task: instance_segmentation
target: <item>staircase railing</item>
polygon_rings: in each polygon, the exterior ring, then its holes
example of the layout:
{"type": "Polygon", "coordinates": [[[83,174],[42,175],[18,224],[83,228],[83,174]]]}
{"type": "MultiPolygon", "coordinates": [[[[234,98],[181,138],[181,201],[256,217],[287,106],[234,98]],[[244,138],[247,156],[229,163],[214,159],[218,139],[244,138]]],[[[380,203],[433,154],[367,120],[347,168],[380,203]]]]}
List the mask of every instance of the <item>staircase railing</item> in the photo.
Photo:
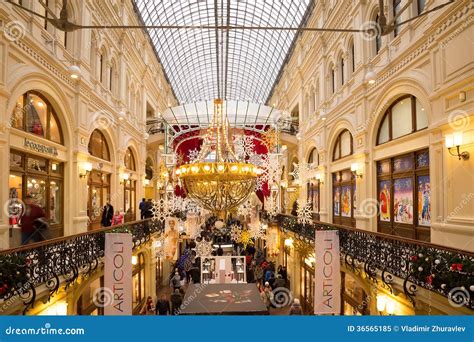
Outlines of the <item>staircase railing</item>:
{"type": "Polygon", "coordinates": [[[94,272],[99,266],[104,255],[105,243],[105,234],[112,232],[128,232],[132,234],[134,249],[149,241],[152,234],[163,230],[161,222],[148,219],[95,230],[75,235],[63,237],[27,245],[17,248],[0,251],[0,303],[8,300],[15,296],[19,296],[25,304],[24,313],[36,302],[36,290],[40,285],[45,285],[49,292],[50,297],[58,291],[62,283],[67,287],[71,285],[81,276],[86,276],[94,272]]]}
{"type": "Polygon", "coordinates": [[[315,240],[315,230],[338,230],[342,255],[342,262],[356,272],[364,272],[368,278],[375,282],[381,281],[382,285],[393,292],[394,276],[403,279],[403,289],[406,296],[415,304],[416,291],[418,287],[433,291],[447,297],[453,306],[464,306],[474,309],[474,253],[411,239],[344,226],[315,221],[310,224],[300,224],[297,217],[280,214],[276,218],[276,222],[283,231],[291,231],[302,242],[310,243],[315,240]]]}

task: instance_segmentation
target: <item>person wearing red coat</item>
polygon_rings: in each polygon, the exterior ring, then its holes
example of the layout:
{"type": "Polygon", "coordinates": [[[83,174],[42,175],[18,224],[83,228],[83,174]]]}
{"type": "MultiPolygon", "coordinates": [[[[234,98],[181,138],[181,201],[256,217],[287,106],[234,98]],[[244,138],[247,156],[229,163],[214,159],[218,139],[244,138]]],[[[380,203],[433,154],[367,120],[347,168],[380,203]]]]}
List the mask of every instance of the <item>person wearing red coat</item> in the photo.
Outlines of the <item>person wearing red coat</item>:
{"type": "Polygon", "coordinates": [[[46,223],[45,220],[45,213],[43,209],[35,203],[33,198],[28,194],[25,199],[25,211],[20,221],[22,240],[22,245],[32,242],[38,242],[44,240],[41,230],[46,223]]]}

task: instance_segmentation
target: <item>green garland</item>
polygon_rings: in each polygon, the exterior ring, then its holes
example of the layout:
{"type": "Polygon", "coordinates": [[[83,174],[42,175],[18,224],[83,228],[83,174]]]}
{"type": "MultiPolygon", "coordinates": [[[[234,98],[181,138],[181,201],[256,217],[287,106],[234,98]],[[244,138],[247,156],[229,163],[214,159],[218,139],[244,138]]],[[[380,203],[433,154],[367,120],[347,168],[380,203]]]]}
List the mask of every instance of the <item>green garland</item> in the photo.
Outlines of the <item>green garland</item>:
{"type": "Polygon", "coordinates": [[[28,280],[28,275],[27,270],[26,259],[24,256],[10,255],[2,255],[0,258],[0,298],[4,298],[8,296],[8,294],[25,285],[28,280]]]}

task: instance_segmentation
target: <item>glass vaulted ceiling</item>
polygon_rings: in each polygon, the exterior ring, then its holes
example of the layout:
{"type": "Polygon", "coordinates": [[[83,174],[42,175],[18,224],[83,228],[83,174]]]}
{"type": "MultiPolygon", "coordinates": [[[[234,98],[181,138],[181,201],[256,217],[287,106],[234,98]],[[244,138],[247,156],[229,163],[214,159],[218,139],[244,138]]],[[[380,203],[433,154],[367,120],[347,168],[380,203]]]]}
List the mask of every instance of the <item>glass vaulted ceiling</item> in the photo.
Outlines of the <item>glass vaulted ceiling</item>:
{"type": "MultiPolygon", "coordinates": [[[[179,102],[187,103],[218,98],[252,101],[258,103],[265,103],[277,78],[286,56],[290,50],[297,31],[253,30],[216,28],[192,29],[148,29],[149,34],[179,102]]],[[[288,0],[263,1],[223,0],[165,1],[134,0],[144,23],[148,25],[232,26],[299,27],[303,22],[312,5],[312,0],[288,0]]]]}

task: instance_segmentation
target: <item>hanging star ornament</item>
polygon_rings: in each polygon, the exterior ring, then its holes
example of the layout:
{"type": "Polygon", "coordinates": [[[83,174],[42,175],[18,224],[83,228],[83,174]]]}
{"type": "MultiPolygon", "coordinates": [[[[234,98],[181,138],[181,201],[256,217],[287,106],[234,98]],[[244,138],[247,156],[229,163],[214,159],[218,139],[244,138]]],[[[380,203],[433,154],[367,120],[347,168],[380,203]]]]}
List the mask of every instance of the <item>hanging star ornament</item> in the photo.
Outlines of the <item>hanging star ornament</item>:
{"type": "Polygon", "coordinates": [[[249,245],[254,245],[254,243],[252,239],[252,235],[249,230],[246,229],[241,231],[240,237],[238,242],[242,244],[244,248],[244,249],[249,245]]]}
{"type": "Polygon", "coordinates": [[[190,163],[194,163],[198,161],[199,161],[200,153],[201,152],[197,149],[193,149],[188,152],[188,162],[190,163]]]}

